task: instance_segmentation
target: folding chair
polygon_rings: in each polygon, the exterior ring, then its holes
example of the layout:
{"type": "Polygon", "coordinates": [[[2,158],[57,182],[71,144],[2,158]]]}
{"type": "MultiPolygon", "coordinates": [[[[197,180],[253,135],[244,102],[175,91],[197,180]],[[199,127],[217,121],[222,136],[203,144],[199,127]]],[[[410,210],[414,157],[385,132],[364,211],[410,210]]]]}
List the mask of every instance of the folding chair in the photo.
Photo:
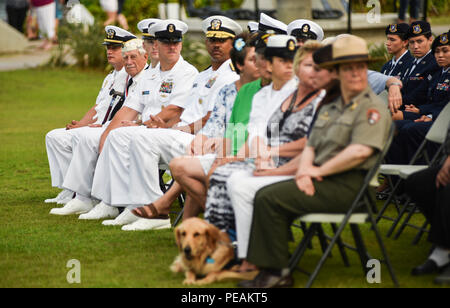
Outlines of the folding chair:
{"type": "Polygon", "coordinates": [[[310,276],[306,288],[311,287],[319,272],[330,255],[332,249],[339,240],[342,233],[347,224],[349,224],[355,241],[357,251],[365,274],[367,270],[367,261],[371,259],[365,246],[358,225],[365,223],[370,223],[375,234],[384,258],[382,261],[386,263],[392,280],[396,287],[400,286],[397,279],[390,261],[381,236],[374,218],[373,211],[375,207],[374,201],[370,196],[369,189],[373,179],[376,175],[380,165],[390,146],[395,128],[394,123],[390,128],[388,141],[379,156],[375,165],[367,174],[361,188],[347,213],[343,214],[331,214],[313,213],[300,217],[300,221],[306,223],[310,224],[303,239],[297,247],[290,260],[289,268],[291,272],[294,270],[304,254],[315,233],[322,223],[330,223],[333,225],[339,225],[330,241],[324,253],[314,271],[310,276]],[[368,213],[355,213],[355,210],[365,209],[368,213]]]}
{"type": "MultiPolygon", "coordinates": [[[[169,167],[167,166],[161,165],[160,168],[159,173],[159,177],[160,187],[164,194],[165,193],[171,188],[175,181],[174,181],[172,177],[171,178],[167,183],[164,180],[164,176],[166,173],[170,176],[171,176],[169,167]]],[[[184,211],[184,207],[185,197],[183,194],[178,197],[178,201],[181,208],[181,210],[177,212],[178,211],[171,211],[171,214],[176,214],[176,217],[173,223],[172,222],[172,227],[174,227],[179,223],[182,218],[184,211]]]]}
{"type": "MultiPolygon", "coordinates": [[[[450,104],[447,104],[433,124],[427,134],[424,141],[416,152],[408,165],[388,165],[390,164],[381,165],[380,173],[390,176],[396,176],[400,177],[395,186],[392,186],[392,181],[389,182],[392,187],[391,192],[379,213],[376,220],[378,222],[382,218],[394,221],[387,234],[388,237],[392,235],[398,225],[406,212],[410,211],[408,216],[401,228],[395,235],[395,240],[399,237],[406,226],[410,226],[419,229],[419,234],[423,234],[425,232],[424,227],[426,223],[421,227],[409,224],[409,221],[415,212],[416,206],[410,207],[411,199],[407,198],[406,202],[401,206],[395,196],[395,194],[402,182],[409,177],[409,175],[422,170],[435,163],[439,157],[443,149],[443,143],[445,140],[448,124],[450,121],[450,104]],[[392,199],[399,210],[398,215],[396,219],[391,218],[383,215],[387,208],[391,203],[392,199]],[[435,155],[430,160],[427,151],[427,145],[430,141],[441,145],[435,155]],[[429,165],[413,165],[420,157],[424,157],[426,162],[429,165]]],[[[416,242],[417,238],[412,243],[416,242]]]]}

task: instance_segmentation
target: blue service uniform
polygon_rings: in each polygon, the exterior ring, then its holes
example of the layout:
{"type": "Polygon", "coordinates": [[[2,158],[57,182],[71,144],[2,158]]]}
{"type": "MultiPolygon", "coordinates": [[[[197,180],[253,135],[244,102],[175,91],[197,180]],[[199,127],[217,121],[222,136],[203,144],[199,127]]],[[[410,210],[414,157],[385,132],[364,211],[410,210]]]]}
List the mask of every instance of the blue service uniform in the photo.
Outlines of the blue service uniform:
{"type": "MultiPolygon", "coordinates": [[[[450,100],[450,69],[445,70],[441,69],[436,72],[430,82],[430,87],[428,91],[428,100],[426,104],[419,106],[420,114],[404,112],[406,120],[396,121],[398,133],[394,139],[386,159],[388,163],[399,164],[408,164],[412,157],[419,147],[435,120],[450,100]],[[433,122],[414,122],[414,120],[419,118],[423,115],[432,115],[433,122]]],[[[430,143],[427,149],[431,158],[438,149],[438,145],[430,143]]]]}
{"type": "Polygon", "coordinates": [[[402,90],[403,105],[414,105],[418,107],[428,102],[428,98],[427,100],[428,91],[432,77],[437,71],[441,69],[438,65],[434,56],[433,52],[430,51],[426,56],[422,58],[420,62],[416,66],[412,72],[411,71],[415,64],[413,62],[406,73],[403,79],[404,84],[402,90]]]}
{"type": "Polygon", "coordinates": [[[399,59],[399,60],[396,65],[394,59],[394,58],[384,64],[380,72],[384,74],[385,75],[396,77],[402,81],[405,76],[406,71],[410,68],[414,59],[409,50],[399,59]]]}

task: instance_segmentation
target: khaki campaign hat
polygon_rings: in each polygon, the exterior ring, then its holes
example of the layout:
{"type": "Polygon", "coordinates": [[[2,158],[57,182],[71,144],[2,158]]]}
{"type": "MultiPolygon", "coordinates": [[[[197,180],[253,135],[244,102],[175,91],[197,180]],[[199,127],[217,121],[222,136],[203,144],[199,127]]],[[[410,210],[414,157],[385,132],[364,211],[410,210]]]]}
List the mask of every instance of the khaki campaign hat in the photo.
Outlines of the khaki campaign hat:
{"type": "Polygon", "coordinates": [[[315,52],[313,57],[316,64],[323,68],[327,68],[339,64],[358,62],[367,62],[365,63],[375,62],[379,60],[370,57],[366,41],[359,37],[352,35],[347,35],[347,36],[337,39],[334,43],[321,48],[315,52]]]}

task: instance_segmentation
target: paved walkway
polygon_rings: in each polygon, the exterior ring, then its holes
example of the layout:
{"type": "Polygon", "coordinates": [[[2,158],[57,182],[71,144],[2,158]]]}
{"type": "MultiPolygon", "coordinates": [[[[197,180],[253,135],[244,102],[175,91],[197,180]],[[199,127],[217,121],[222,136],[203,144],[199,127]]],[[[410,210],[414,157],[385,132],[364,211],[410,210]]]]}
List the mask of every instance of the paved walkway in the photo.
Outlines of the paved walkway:
{"type": "Polygon", "coordinates": [[[28,51],[24,53],[0,55],[0,71],[9,71],[22,69],[33,68],[47,63],[50,59],[52,55],[52,50],[44,51],[37,47],[43,43],[40,41],[35,41],[30,43],[28,51]]]}

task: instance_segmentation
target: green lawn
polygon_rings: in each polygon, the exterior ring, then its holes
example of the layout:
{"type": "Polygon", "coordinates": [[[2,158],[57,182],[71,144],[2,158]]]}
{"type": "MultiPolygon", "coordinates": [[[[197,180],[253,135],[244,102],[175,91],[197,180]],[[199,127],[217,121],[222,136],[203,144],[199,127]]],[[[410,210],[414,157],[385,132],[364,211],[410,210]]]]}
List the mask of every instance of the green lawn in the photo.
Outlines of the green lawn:
{"type": "MultiPolygon", "coordinates": [[[[170,273],[169,267],[177,253],[172,230],[165,230],[133,233],[121,231],[119,227],[104,227],[98,222],[79,222],[75,216],[67,217],[52,216],[48,214],[53,205],[44,204],[43,200],[54,196],[59,192],[51,187],[44,141],[45,134],[53,128],[61,127],[70,120],[80,118],[94,102],[103,78],[101,73],[70,70],[52,70],[40,69],[0,73],[0,212],[0,287],[182,287],[183,276],[170,273]],[[69,285],[65,277],[69,270],[66,265],[72,258],[81,262],[81,284],[69,285]]],[[[386,244],[402,287],[433,287],[433,277],[413,278],[409,273],[412,267],[423,261],[430,247],[423,239],[419,246],[409,245],[416,233],[409,228],[398,241],[386,238],[386,244]]],[[[369,285],[362,273],[356,253],[350,252],[352,267],[343,268],[338,252],[334,251],[333,258],[329,259],[315,284],[316,287],[392,287],[391,281],[384,266],[381,285],[369,285]]],[[[303,268],[311,270],[322,254],[316,242],[313,250],[309,250],[302,264],[303,268]]],[[[374,238],[366,226],[363,230],[367,245],[375,257],[380,257],[374,238]]],[[[305,276],[296,271],[296,286],[303,286],[306,282],[305,276]]],[[[216,287],[234,287],[234,281],[212,285],[216,287]]],[[[382,221],[380,227],[384,235],[390,224],[382,221]]],[[[419,223],[423,220],[419,217],[415,220],[419,223]]],[[[295,235],[299,240],[299,231],[295,235]]],[[[350,238],[347,232],[345,238],[350,238]]]]}

